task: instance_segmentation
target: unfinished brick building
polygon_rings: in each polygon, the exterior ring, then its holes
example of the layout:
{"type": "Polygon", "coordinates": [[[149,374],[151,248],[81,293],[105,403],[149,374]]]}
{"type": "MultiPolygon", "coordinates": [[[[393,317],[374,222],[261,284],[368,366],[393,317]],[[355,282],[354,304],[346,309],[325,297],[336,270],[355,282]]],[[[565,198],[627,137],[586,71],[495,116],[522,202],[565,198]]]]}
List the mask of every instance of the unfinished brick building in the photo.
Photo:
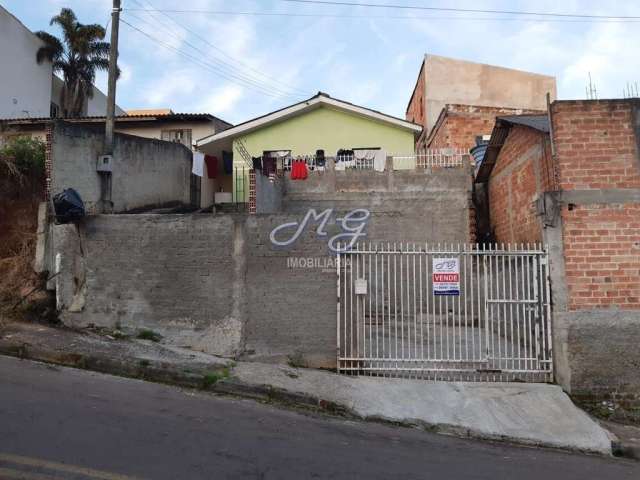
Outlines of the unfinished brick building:
{"type": "Polygon", "coordinates": [[[450,147],[467,149],[475,146],[476,136],[490,135],[496,116],[523,113],[527,111],[545,111],[547,92],[554,100],[556,93],[555,77],[495,66],[465,61],[429,54],[424,57],[416,83],[406,110],[406,119],[423,125],[423,133],[417,141],[417,149],[450,147]]]}
{"type": "Polygon", "coordinates": [[[558,101],[552,103],[548,115],[529,115],[498,118],[484,160],[475,179],[477,200],[488,207],[488,215],[481,219],[479,229],[490,229],[497,242],[524,243],[542,241],[549,244],[553,300],[556,379],[574,396],[591,401],[609,398],[637,413],[640,405],[640,221],[640,100],[612,100],[558,101]]]}

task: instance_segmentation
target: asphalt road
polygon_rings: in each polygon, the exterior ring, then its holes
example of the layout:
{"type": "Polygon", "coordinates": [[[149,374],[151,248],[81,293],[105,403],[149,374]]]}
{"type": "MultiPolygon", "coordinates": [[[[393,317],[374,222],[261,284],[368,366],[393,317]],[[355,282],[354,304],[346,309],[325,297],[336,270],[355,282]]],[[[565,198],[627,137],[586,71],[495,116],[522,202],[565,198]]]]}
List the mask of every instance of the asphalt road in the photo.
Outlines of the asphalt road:
{"type": "Polygon", "coordinates": [[[343,478],[390,479],[500,479],[533,480],[640,479],[640,463],[629,461],[459,439],[403,428],[298,413],[251,401],[228,398],[144,382],[0,357],[0,479],[25,479],[29,480],[78,479],[126,480],[133,478],[160,479],[219,479],[230,478],[267,479],[343,478]]]}

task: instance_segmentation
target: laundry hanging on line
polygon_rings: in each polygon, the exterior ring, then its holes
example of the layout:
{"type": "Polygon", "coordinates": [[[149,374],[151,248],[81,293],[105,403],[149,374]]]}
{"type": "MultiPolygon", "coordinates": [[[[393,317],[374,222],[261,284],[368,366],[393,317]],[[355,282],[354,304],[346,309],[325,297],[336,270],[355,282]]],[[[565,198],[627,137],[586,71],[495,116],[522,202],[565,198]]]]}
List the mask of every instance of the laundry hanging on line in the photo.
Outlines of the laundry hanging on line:
{"type": "Polygon", "coordinates": [[[204,161],[205,155],[200,152],[194,152],[193,155],[192,173],[200,177],[204,176],[204,161]]]}
{"type": "Polygon", "coordinates": [[[308,168],[306,162],[303,160],[294,160],[292,163],[290,178],[293,180],[306,180],[308,176],[308,168]]]}
{"type": "Polygon", "coordinates": [[[218,161],[217,157],[209,155],[204,155],[204,159],[207,169],[207,175],[209,179],[216,179],[217,177],[218,165],[218,161]]]}
{"type": "Polygon", "coordinates": [[[231,175],[233,172],[233,152],[223,151],[222,153],[222,157],[224,173],[227,175],[231,175]]]}

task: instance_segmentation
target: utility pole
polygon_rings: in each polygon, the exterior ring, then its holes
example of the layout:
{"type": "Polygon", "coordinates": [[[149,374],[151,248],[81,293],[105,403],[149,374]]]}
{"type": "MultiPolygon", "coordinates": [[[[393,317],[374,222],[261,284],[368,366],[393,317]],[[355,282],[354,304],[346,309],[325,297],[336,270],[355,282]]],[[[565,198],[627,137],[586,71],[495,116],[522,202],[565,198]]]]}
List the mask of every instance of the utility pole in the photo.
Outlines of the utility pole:
{"type": "Polygon", "coordinates": [[[114,145],[115,109],[118,49],[119,19],[121,8],[121,0],[113,0],[113,6],[111,16],[111,32],[108,79],[107,104],[103,156],[98,159],[97,170],[100,177],[101,193],[100,209],[102,213],[111,213],[113,204],[112,199],[112,176],[114,145]]]}
{"type": "Polygon", "coordinates": [[[119,21],[121,0],[113,0],[113,7],[111,17],[111,29],[110,50],[108,80],[107,103],[105,134],[105,142],[104,151],[105,155],[113,155],[114,130],[115,122],[115,108],[116,86],[118,49],[119,21]]]}

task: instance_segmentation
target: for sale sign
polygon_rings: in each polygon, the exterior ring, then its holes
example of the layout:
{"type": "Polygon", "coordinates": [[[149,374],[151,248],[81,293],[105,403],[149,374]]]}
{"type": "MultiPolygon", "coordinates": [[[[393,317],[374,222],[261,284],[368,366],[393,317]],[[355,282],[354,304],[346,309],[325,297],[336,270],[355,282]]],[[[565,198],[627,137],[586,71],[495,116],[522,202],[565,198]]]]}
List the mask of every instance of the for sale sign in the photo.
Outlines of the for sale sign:
{"type": "Polygon", "coordinates": [[[459,262],[459,258],[433,258],[433,271],[432,275],[433,293],[435,295],[460,295],[460,283],[459,262]]]}

